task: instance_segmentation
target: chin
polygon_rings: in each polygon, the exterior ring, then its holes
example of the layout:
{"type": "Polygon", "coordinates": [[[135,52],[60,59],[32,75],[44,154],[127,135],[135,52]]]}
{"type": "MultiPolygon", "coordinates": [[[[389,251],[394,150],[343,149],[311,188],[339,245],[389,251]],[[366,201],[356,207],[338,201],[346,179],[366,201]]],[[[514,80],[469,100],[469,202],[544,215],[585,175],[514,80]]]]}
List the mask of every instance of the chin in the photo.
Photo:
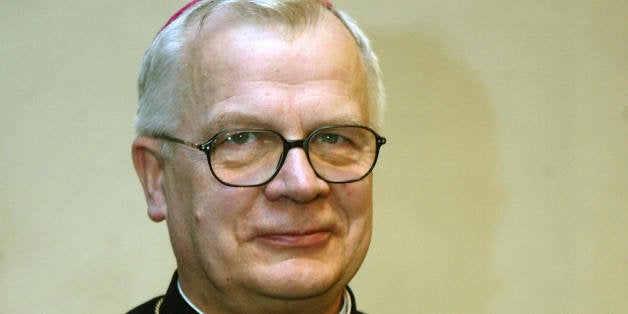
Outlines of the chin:
{"type": "Polygon", "coordinates": [[[323,295],[330,291],[342,288],[347,284],[349,280],[343,280],[342,273],[339,265],[331,265],[323,263],[319,261],[302,258],[297,258],[288,260],[260,269],[260,274],[255,281],[260,289],[264,290],[269,296],[293,299],[305,299],[323,295]]]}

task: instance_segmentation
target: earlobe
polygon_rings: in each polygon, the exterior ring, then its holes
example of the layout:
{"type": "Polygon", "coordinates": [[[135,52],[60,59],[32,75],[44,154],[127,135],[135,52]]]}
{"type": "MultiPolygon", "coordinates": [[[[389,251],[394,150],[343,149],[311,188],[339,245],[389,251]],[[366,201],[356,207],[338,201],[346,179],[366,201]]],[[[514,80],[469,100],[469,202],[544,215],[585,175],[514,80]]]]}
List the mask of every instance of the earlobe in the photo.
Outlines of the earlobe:
{"type": "Polygon", "coordinates": [[[163,158],[160,151],[159,141],[155,139],[146,137],[137,137],[132,144],[132,157],[135,169],[144,191],[148,209],[148,215],[153,221],[158,222],[162,221],[166,219],[167,207],[163,186],[163,158]]]}

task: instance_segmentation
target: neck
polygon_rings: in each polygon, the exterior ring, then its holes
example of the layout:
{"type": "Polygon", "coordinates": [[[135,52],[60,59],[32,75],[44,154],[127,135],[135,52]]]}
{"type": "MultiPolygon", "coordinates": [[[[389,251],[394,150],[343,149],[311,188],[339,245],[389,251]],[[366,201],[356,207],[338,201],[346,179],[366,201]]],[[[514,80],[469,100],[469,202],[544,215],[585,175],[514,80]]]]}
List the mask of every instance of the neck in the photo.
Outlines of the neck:
{"type": "Polygon", "coordinates": [[[224,295],[217,294],[201,296],[193,294],[193,290],[186,290],[179,280],[178,284],[179,292],[185,301],[194,309],[202,314],[219,313],[223,314],[236,313],[241,313],[260,314],[265,313],[288,314],[298,313],[309,314],[338,314],[342,308],[345,293],[344,286],[339,293],[329,294],[336,297],[328,298],[327,294],[305,298],[287,298],[285,299],[273,297],[227,297],[224,295]]]}

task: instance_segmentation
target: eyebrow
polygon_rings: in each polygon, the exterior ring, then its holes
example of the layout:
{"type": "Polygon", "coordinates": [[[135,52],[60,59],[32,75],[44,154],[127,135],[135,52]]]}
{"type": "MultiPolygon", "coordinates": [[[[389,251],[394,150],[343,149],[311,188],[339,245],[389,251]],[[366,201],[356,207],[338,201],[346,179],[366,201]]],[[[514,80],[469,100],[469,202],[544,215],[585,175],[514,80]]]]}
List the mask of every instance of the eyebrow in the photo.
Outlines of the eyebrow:
{"type": "MultiPolygon", "coordinates": [[[[269,120],[256,115],[236,111],[234,112],[227,112],[219,113],[208,121],[207,125],[203,127],[202,133],[204,137],[204,140],[208,139],[212,136],[221,131],[229,129],[244,128],[255,128],[277,130],[277,119],[273,117],[269,120]]],[[[323,120],[316,122],[316,124],[311,127],[314,129],[322,126],[331,125],[366,125],[355,117],[349,116],[341,116],[328,120],[323,120]]]]}
{"type": "Polygon", "coordinates": [[[221,131],[226,129],[241,128],[247,128],[251,127],[258,128],[272,128],[271,123],[263,120],[260,117],[242,112],[225,112],[217,115],[209,120],[207,125],[203,129],[203,134],[208,137],[208,138],[221,131]]]}

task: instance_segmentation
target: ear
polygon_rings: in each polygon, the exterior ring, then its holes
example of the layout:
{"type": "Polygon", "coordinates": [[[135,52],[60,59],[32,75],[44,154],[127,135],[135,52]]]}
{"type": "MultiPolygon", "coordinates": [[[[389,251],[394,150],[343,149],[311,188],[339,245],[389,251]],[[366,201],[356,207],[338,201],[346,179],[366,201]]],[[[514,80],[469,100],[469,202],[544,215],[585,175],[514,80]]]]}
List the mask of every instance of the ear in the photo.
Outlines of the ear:
{"type": "Polygon", "coordinates": [[[167,206],[163,186],[163,182],[164,164],[159,141],[155,139],[147,137],[138,137],[133,141],[132,148],[132,157],[135,169],[143,188],[148,208],[148,215],[153,221],[158,222],[162,221],[166,218],[167,206]]]}

